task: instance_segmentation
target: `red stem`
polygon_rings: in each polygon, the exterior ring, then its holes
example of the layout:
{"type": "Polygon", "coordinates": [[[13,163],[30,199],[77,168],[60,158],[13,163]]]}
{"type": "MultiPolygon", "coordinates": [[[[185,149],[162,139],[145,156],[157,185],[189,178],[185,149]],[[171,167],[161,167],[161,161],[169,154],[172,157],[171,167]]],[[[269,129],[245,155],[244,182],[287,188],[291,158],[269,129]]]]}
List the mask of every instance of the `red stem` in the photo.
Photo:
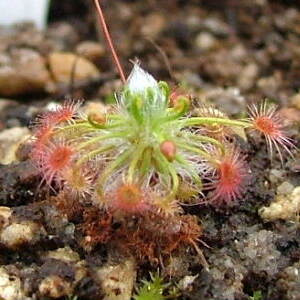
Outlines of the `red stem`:
{"type": "Polygon", "coordinates": [[[117,68],[121,79],[124,85],[126,82],[126,78],[125,76],[121,65],[117,54],[114,47],[110,34],[108,30],[103,12],[98,0],[94,0],[95,5],[99,16],[99,21],[100,21],[103,32],[106,39],[112,55],[117,68]]]}

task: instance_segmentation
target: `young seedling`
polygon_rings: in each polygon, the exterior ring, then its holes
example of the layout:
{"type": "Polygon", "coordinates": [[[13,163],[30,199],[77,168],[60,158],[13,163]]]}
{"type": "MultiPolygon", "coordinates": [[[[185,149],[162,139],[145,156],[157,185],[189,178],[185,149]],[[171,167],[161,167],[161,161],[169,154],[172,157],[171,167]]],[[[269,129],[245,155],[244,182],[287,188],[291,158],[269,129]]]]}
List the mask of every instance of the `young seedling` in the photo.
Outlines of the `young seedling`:
{"type": "Polygon", "coordinates": [[[164,284],[162,279],[159,275],[158,273],[154,274],[150,273],[151,280],[150,281],[142,280],[143,286],[138,290],[138,294],[134,296],[134,300],[162,300],[167,299],[163,294],[164,290],[168,287],[168,284],[164,284]]]}

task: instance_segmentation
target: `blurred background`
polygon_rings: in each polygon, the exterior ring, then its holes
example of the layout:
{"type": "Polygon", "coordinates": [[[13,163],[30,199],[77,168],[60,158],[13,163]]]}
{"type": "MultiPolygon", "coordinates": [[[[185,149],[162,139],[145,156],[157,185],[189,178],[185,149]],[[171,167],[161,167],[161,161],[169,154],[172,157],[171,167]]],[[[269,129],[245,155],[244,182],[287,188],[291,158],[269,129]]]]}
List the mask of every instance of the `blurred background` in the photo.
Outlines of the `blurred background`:
{"type": "MultiPolygon", "coordinates": [[[[130,60],[139,59],[143,68],[160,80],[166,80],[175,88],[180,87],[197,98],[214,104],[230,115],[238,115],[242,113],[249,102],[256,102],[266,98],[285,106],[300,108],[300,97],[297,93],[300,85],[300,1],[242,0],[184,0],[135,0],[102,0],[101,2],[114,43],[127,77],[132,67],[130,60]]],[[[50,0],[48,13],[43,13],[44,19],[47,14],[48,25],[42,31],[43,21],[37,21],[37,27],[27,22],[16,25],[0,27],[0,97],[20,100],[24,103],[44,103],[53,99],[59,100],[67,97],[93,99],[100,99],[104,102],[111,102],[114,98],[114,92],[122,86],[99,26],[92,0],[50,0]]],[[[3,0],[2,5],[6,2],[12,5],[13,1],[3,0]]],[[[300,117],[290,110],[293,118],[300,117]]]]}

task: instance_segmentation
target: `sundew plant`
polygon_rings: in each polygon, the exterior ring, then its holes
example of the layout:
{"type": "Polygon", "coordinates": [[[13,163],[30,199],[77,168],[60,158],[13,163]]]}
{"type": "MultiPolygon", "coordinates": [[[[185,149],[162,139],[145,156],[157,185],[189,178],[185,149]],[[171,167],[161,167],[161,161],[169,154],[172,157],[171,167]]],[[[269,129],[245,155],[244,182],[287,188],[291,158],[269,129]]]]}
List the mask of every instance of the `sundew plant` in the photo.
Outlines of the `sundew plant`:
{"type": "Polygon", "coordinates": [[[259,106],[249,106],[249,118],[233,120],[216,108],[203,105],[193,110],[189,96],[171,90],[167,82],[159,81],[140,67],[139,63],[134,63],[131,74],[126,78],[120,64],[108,32],[103,14],[98,0],[94,0],[104,32],[123,83],[121,91],[116,92],[116,104],[107,107],[105,112],[93,111],[85,115],[82,110],[80,101],[67,101],[53,110],[38,117],[34,127],[31,160],[40,171],[43,181],[58,195],[55,200],[58,207],[72,219],[72,214],[81,214],[82,223],[78,224],[83,237],[82,245],[88,249],[98,244],[110,243],[140,260],[157,264],[164,257],[182,245],[192,246],[197,253],[204,267],[208,270],[208,265],[203,254],[197,244],[203,231],[196,217],[182,213],[181,205],[210,204],[216,206],[229,206],[242,200],[251,176],[251,171],[247,165],[246,156],[240,149],[236,137],[237,132],[253,131],[265,137],[271,158],[275,151],[283,163],[283,152],[292,155],[293,141],[286,135],[281,118],[275,107],[264,102],[259,106]]]}
{"type": "Polygon", "coordinates": [[[102,208],[113,211],[121,211],[125,213],[143,213],[147,211],[156,211],[166,214],[175,214],[180,211],[179,203],[195,196],[200,201],[209,202],[218,205],[231,203],[242,196],[249,179],[250,171],[242,154],[234,140],[234,129],[239,128],[257,131],[265,135],[271,154],[273,148],[277,149],[282,158],[280,146],[289,152],[293,144],[283,131],[279,116],[274,107],[268,107],[265,102],[260,107],[250,106],[250,118],[242,120],[232,120],[216,109],[209,107],[202,107],[198,112],[199,116],[190,116],[189,112],[190,100],[185,96],[171,94],[167,82],[158,82],[135,63],[133,69],[117,99],[116,105],[104,114],[96,111],[86,116],[81,116],[78,102],[66,102],[55,110],[39,117],[36,128],[32,159],[41,171],[44,181],[50,186],[65,190],[80,199],[89,198],[102,208]]]}

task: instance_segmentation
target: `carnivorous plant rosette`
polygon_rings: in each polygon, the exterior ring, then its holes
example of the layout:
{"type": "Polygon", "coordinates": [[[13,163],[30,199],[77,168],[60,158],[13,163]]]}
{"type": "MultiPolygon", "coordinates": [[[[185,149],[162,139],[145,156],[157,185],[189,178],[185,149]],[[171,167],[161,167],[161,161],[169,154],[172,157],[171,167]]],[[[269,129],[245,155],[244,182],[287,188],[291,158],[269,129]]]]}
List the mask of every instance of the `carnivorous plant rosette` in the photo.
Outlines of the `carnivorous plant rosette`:
{"type": "Polygon", "coordinates": [[[173,214],[180,210],[178,203],[182,199],[198,195],[205,188],[211,190],[207,199],[216,205],[231,202],[242,196],[249,177],[249,170],[244,158],[237,146],[227,138],[233,128],[254,129],[264,134],[269,144],[281,145],[288,151],[294,145],[285,135],[281,128],[275,110],[252,108],[251,118],[243,120],[233,120],[216,110],[204,109],[199,117],[192,117],[188,114],[190,101],[187,97],[178,95],[170,101],[170,90],[167,82],[158,82],[136,63],[122,91],[117,97],[117,103],[106,115],[96,112],[84,117],[78,113],[79,103],[67,102],[55,110],[40,117],[36,127],[34,147],[32,153],[32,160],[40,168],[44,180],[50,185],[69,191],[79,198],[91,197],[95,203],[111,211],[120,210],[126,213],[140,213],[147,210],[156,210],[165,214],[173,214]],[[210,134],[210,128],[218,128],[225,133],[220,135],[210,134]]]}

